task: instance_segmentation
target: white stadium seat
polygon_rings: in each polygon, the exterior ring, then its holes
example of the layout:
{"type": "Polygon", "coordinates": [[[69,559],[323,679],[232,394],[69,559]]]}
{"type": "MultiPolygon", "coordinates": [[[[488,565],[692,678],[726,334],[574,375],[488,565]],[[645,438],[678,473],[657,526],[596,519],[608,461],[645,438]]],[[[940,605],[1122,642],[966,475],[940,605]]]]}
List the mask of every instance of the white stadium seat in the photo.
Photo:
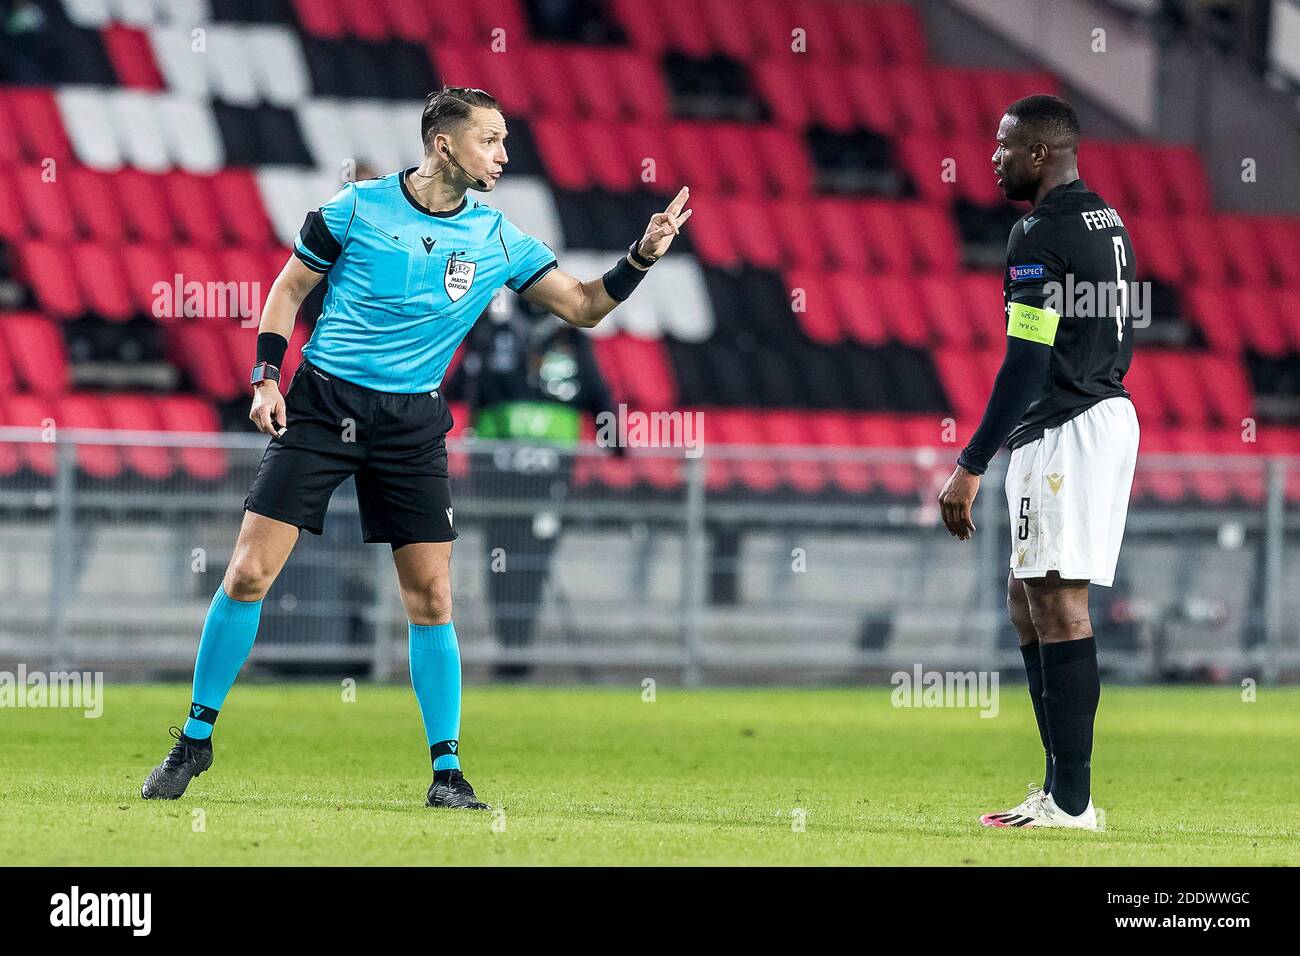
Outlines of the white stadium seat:
{"type": "Polygon", "coordinates": [[[287,26],[249,26],[244,33],[248,48],[248,60],[254,71],[255,80],[265,101],[276,106],[292,108],[310,96],[310,79],[299,40],[287,26]]]}
{"type": "Polygon", "coordinates": [[[296,110],[299,127],[316,166],[321,169],[340,169],[343,161],[353,157],[352,132],[347,113],[340,101],[326,98],[313,98],[302,103],[296,110]]]}
{"type": "Polygon", "coordinates": [[[162,121],[157,107],[156,94],[136,90],[120,89],[109,93],[107,98],[110,115],[123,156],[129,164],[146,171],[155,172],[167,171],[173,165],[167,142],[162,130],[162,121]]]}
{"type": "Polygon", "coordinates": [[[123,162],[113,121],[109,114],[107,95],[102,89],[94,87],[64,86],[56,91],[57,103],[74,152],[78,160],[85,165],[97,169],[111,171],[119,169],[123,162]]]}
{"type": "Polygon", "coordinates": [[[337,174],[299,167],[267,166],[256,169],[256,178],[263,202],[280,243],[291,247],[294,238],[298,233],[308,212],[317,208],[337,193],[342,186],[337,174]]]}
{"type": "Polygon", "coordinates": [[[159,22],[187,27],[202,26],[211,21],[212,15],[209,3],[205,0],[154,0],[154,4],[159,13],[159,22]]]}
{"type": "MultiPolygon", "coordinates": [[[[591,333],[599,337],[611,336],[621,330],[642,338],[660,338],[668,334],[685,341],[702,341],[712,335],[716,323],[702,273],[696,260],[686,254],[675,257],[666,258],[653,267],[633,295],[602,321],[591,333]]],[[[561,268],[583,280],[601,275],[612,267],[620,255],[619,251],[570,250],[559,258],[561,268]]]]}
{"type": "Polygon", "coordinates": [[[109,25],[113,19],[108,0],[63,0],[63,9],[70,22],[82,28],[99,29],[109,25]]]}
{"type": "Polygon", "coordinates": [[[160,11],[152,0],[112,0],[110,5],[112,12],[112,18],[117,21],[131,26],[146,27],[157,24],[161,18],[160,11]]]}
{"type": "Polygon", "coordinates": [[[346,108],[349,126],[353,131],[353,158],[360,163],[365,162],[382,175],[395,170],[402,165],[404,152],[393,119],[391,102],[375,100],[351,100],[346,108]]]}
{"type": "Polygon", "coordinates": [[[512,175],[508,171],[499,184],[488,194],[473,193],[469,195],[480,198],[488,205],[503,212],[509,220],[526,233],[546,242],[557,254],[563,251],[563,238],[562,227],[551,191],[542,178],[512,175]]]}
{"type": "Polygon", "coordinates": [[[216,120],[207,100],[176,94],[160,94],[156,96],[161,127],[168,143],[169,152],[177,166],[195,173],[216,172],[225,165],[224,147],[216,120]]]}
{"type": "Polygon", "coordinates": [[[241,26],[225,24],[214,24],[208,28],[206,55],[202,57],[206,65],[208,81],[214,97],[235,106],[251,107],[259,104],[260,96],[255,71],[255,61],[246,41],[247,31],[241,26]]]}
{"type": "Polygon", "coordinates": [[[194,96],[205,96],[209,94],[209,84],[207,76],[206,53],[195,52],[192,47],[191,28],[183,25],[154,26],[148,31],[154,56],[169,92],[194,96]]]}

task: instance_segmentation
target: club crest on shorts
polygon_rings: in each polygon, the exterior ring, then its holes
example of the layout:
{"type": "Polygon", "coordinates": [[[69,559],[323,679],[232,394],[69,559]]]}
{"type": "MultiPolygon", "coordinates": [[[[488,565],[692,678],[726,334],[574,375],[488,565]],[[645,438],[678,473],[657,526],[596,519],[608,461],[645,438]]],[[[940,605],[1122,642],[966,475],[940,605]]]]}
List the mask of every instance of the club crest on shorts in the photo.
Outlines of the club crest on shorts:
{"type": "Polygon", "coordinates": [[[459,259],[454,256],[448,260],[444,278],[444,287],[451,301],[457,301],[466,294],[472,285],[476,270],[476,263],[459,259]]]}

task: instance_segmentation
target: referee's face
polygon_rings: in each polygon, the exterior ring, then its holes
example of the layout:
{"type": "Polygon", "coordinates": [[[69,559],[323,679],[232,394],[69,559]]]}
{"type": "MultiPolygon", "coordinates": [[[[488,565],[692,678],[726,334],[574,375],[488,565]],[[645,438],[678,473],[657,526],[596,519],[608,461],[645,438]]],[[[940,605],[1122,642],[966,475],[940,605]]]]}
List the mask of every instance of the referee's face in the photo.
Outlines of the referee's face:
{"type": "Polygon", "coordinates": [[[469,176],[481,180],[487,187],[474,186],[482,191],[491,191],[500,177],[508,160],[505,144],[507,133],[505,121],[501,113],[497,110],[485,107],[476,107],[468,120],[451,137],[453,155],[469,176]]]}
{"type": "Polygon", "coordinates": [[[1036,194],[1040,172],[1031,151],[1033,144],[1029,142],[1024,130],[1015,117],[1004,115],[999,126],[997,137],[997,148],[991,158],[998,185],[1010,201],[1030,201],[1036,194]]]}

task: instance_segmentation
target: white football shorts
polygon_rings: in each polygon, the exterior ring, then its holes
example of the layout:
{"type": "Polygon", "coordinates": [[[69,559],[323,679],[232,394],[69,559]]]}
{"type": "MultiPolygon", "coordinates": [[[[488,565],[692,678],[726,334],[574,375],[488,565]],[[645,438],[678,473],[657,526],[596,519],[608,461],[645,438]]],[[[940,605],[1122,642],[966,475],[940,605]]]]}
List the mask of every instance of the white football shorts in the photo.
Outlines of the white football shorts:
{"type": "Polygon", "coordinates": [[[1101,401],[1059,427],[1045,430],[1042,437],[1011,452],[1005,486],[1012,529],[1011,571],[1016,578],[1039,578],[1054,570],[1067,580],[1085,580],[1108,588],[1113,582],[1123,535],[1139,443],[1139,426],[1132,402],[1124,396],[1101,401]]]}

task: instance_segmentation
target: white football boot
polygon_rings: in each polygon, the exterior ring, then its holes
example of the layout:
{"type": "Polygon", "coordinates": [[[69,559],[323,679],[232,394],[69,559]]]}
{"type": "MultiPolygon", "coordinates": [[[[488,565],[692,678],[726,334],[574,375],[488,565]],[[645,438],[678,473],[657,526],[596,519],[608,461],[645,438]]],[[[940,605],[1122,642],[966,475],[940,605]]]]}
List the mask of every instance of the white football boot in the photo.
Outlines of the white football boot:
{"type": "Polygon", "coordinates": [[[984,826],[1018,828],[1065,828],[1098,831],[1103,829],[1104,816],[1095,808],[1090,800],[1084,811],[1077,815],[1068,814],[1059,807],[1051,794],[1039,791],[1033,794],[1019,807],[1004,814],[991,814],[980,818],[984,826]]]}
{"type": "Polygon", "coordinates": [[[988,827],[1002,827],[1021,826],[1025,824],[1017,821],[1033,819],[1039,811],[1039,806],[1041,802],[1047,795],[1039,785],[1031,783],[1028,787],[1028,797],[1018,805],[1006,811],[985,814],[980,817],[981,825],[988,827]]]}

